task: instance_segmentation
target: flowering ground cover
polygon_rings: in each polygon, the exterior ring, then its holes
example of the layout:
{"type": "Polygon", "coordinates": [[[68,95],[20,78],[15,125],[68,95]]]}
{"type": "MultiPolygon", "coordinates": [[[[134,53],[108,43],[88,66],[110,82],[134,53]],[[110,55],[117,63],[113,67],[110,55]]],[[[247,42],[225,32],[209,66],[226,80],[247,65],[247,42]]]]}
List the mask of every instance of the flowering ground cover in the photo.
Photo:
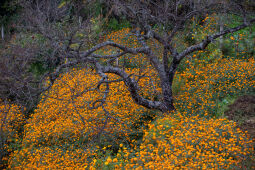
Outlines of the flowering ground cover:
{"type": "MultiPolygon", "coordinates": [[[[214,61],[208,60],[197,60],[195,55],[183,63],[186,67],[177,72],[174,84],[175,103],[176,111],[163,115],[158,112],[149,110],[134,103],[124,83],[116,76],[109,74],[109,79],[113,81],[110,85],[109,96],[105,104],[108,114],[100,107],[96,109],[90,109],[91,102],[102,99],[105,88],[104,84],[97,89],[95,88],[100,78],[92,69],[85,67],[75,68],[61,75],[50,90],[42,95],[42,99],[24,127],[22,143],[18,149],[11,153],[8,162],[8,168],[13,169],[23,168],[62,169],[68,168],[107,169],[193,169],[237,169],[243,167],[247,158],[254,154],[254,148],[252,139],[247,132],[241,130],[236,123],[225,118],[221,111],[221,105],[225,98],[254,91],[255,79],[255,60],[251,58],[245,59],[227,58],[220,55],[214,61]]],[[[139,54],[134,56],[128,55],[118,61],[119,66],[126,64],[126,71],[138,80],[139,75],[144,75],[139,80],[140,92],[145,98],[160,100],[160,88],[157,74],[143,57],[139,54]]],[[[129,29],[124,29],[106,35],[105,40],[109,39],[132,46],[138,45],[134,37],[129,36],[129,29]]],[[[106,48],[98,53],[112,54],[115,49],[106,48]]],[[[161,51],[156,42],[150,42],[150,46],[155,46],[155,51],[161,51]]],[[[18,106],[10,106],[14,109],[18,106]]]]}

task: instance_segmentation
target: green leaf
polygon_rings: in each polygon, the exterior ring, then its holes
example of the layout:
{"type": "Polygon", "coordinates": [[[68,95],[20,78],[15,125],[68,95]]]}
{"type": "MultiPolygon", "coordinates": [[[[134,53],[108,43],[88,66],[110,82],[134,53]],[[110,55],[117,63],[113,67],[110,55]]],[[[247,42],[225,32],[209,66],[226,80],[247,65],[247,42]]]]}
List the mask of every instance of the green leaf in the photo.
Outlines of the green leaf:
{"type": "Polygon", "coordinates": [[[79,47],[79,44],[77,43],[73,43],[75,44],[71,44],[70,47],[70,48],[75,49],[79,47]]]}
{"type": "Polygon", "coordinates": [[[67,4],[67,2],[66,1],[62,1],[59,5],[58,8],[61,8],[67,4]]]}

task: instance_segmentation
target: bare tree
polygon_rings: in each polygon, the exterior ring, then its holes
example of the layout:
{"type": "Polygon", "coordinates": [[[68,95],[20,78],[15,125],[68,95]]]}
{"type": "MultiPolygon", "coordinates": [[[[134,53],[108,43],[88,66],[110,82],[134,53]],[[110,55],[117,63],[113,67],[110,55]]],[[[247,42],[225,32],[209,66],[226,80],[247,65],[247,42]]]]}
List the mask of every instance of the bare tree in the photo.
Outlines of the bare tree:
{"type": "Polygon", "coordinates": [[[72,8],[74,8],[74,4],[68,3],[62,7],[59,7],[61,1],[57,0],[51,1],[52,0],[41,1],[37,0],[25,1],[21,0],[19,4],[24,8],[20,16],[20,23],[17,23],[17,27],[24,32],[17,41],[24,39],[29,39],[21,45],[17,43],[11,44],[13,43],[8,44],[1,50],[0,55],[0,98],[4,100],[7,99],[26,107],[28,112],[35,107],[39,99],[41,93],[50,88],[51,87],[45,87],[43,83],[48,76],[56,66],[65,62],[66,58],[62,56],[67,56],[71,44],[78,43],[78,49],[80,49],[83,44],[85,46],[83,41],[74,40],[75,33],[78,31],[83,30],[83,32],[90,32],[88,27],[84,26],[86,22],[85,20],[81,26],[76,19],[76,11],[72,19],[69,14],[72,8]],[[48,70],[48,72],[43,71],[40,75],[36,75],[33,72],[33,66],[38,65],[38,63],[42,65],[42,69],[48,70]],[[35,41],[39,35],[40,41],[35,41]]]}
{"type": "MultiPolygon", "coordinates": [[[[114,42],[108,41],[96,44],[91,49],[87,44],[88,42],[81,41],[75,36],[77,32],[82,30],[88,41],[91,33],[90,18],[83,18],[83,24],[78,24],[74,18],[71,22],[64,14],[71,8],[67,5],[62,8],[58,7],[58,1],[26,1],[24,7],[27,24],[31,31],[36,31],[47,38],[47,44],[54,48],[54,53],[59,55],[52,55],[60,57],[60,60],[53,72],[48,73],[51,83],[47,90],[52,85],[58,76],[63,70],[80,64],[93,66],[96,70],[97,74],[101,76],[101,80],[98,85],[104,84],[108,85],[110,82],[106,73],[112,73],[118,75],[127,87],[134,102],[147,108],[159,110],[163,112],[167,112],[175,109],[173,103],[172,85],[176,71],[181,61],[192,53],[200,50],[204,50],[207,46],[221,36],[235,32],[250,26],[255,22],[255,18],[247,11],[242,1],[212,0],[164,0],[160,1],[154,0],[110,0],[104,2],[112,7],[116,15],[124,16],[135,26],[133,32],[141,46],[133,49],[114,42]],[[212,14],[213,12],[222,13],[231,13],[235,15],[239,15],[243,20],[241,25],[231,28],[227,28],[206,36],[204,40],[194,45],[189,46],[181,51],[174,46],[174,39],[184,27],[185,28],[194,17],[199,17],[208,14],[212,14]],[[111,61],[123,57],[127,54],[135,55],[140,53],[143,54],[147,60],[154,68],[158,74],[162,91],[159,100],[151,100],[147,99],[139,93],[138,79],[133,75],[128,74],[122,67],[114,65],[111,61]],[[157,41],[163,46],[162,56],[157,56],[147,42],[152,39],[157,41]],[[113,47],[117,49],[115,53],[110,55],[101,55],[96,52],[107,46],[113,47]],[[75,43],[79,45],[75,50],[70,46],[75,43]],[[66,22],[65,26],[58,27],[62,22],[66,22]],[[160,29],[154,29],[156,25],[160,29]],[[51,6],[46,4],[50,2],[51,6]]],[[[107,87],[102,99],[94,102],[91,107],[103,107],[108,95],[109,91],[107,87]]],[[[53,59],[54,57],[48,58],[53,59]]]]}
{"type": "MultiPolygon", "coordinates": [[[[132,49],[110,42],[106,42],[105,45],[110,45],[118,48],[122,50],[122,52],[112,56],[106,56],[111,58],[120,56],[124,53],[130,53],[132,54],[141,53],[145,54],[146,58],[154,67],[157,71],[161,82],[162,94],[161,101],[152,101],[144,98],[138,94],[138,85],[134,78],[132,78],[124,71],[112,66],[105,66],[99,65],[97,61],[98,72],[109,73],[114,73],[122,77],[128,87],[132,97],[137,104],[147,107],[147,108],[160,110],[164,112],[174,110],[172,92],[172,85],[175,73],[181,61],[190,54],[196,51],[203,50],[211,43],[215,41],[218,38],[224,35],[235,32],[251,25],[255,20],[245,9],[244,4],[240,1],[232,1],[190,0],[167,0],[163,1],[145,0],[141,1],[137,0],[131,1],[114,0],[108,3],[115,7],[115,12],[127,17],[138,29],[134,32],[142,46],[141,48],[132,49]],[[177,36],[179,31],[189,24],[189,22],[192,18],[207,14],[211,14],[214,12],[220,13],[225,11],[238,15],[243,19],[243,23],[237,27],[225,29],[208,36],[201,42],[186,48],[182,51],[178,51],[174,46],[174,37],[177,36]],[[157,56],[150,47],[147,42],[148,39],[156,39],[163,47],[162,56],[157,56]],[[159,31],[151,27],[156,24],[164,29],[159,31]]],[[[96,57],[107,57],[105,56],[97,56],[93,54],[85,58],[92,57],[94,61],[96,57]]]]}

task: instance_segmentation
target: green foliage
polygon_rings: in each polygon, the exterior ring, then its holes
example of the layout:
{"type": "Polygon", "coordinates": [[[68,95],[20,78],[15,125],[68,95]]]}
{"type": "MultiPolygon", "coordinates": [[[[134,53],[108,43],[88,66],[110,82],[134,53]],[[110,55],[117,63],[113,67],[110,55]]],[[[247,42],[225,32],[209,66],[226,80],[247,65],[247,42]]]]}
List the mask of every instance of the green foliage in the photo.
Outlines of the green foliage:
{"type": "Polygon", "coordinates": [[[185,36],[184,37],[184,42],[185,42],[190,46],[196,44],[196,40],[194,39],[192,34],[190,33],[185,36]]]}
{"type": "MultiPolygon", "coordinates": [[[[225,38],[222,49],[219,49],[219,43],[215,42],[208,46],[207,50],[197,52],[183,60],[174,79],[173,90],[177,110],[184,115],[199,115],[190,119],[185,117],[185,121],[182,121],[183,117],[181,115],[155,120],[158,113],[142,109],[138,109],[131,113],[133,117],[138,115],[142,115],[128,126],[128,136],[119,136],[116,128],[111,135],[105,134],[100,135],[93,143],[93,147],[87,144],[93,139],[89,137],[91,131],[83,132],[76,137],[71,128],[62,132],[54,132],[57,137],[51,137],[45,138],[46,134],[44,129],[36,133],[45,135],[36,138],[36,142],[32,141],[34,135],[25,136],[32,139],[22,142],[23,148],[16,152],[13,161],[12,165],[17,167],[21,166],[22,159],[38,156],[39,160],[44,159],[44,154],[53,163],[52,154],[64,160],[59,162],[59,164],[70,165],[62,163],[68,159],[64,157],[71,153],[75,155],[71,160],[78,160],[79,163],[93,160],[95,169],[113,169],[116,165],[120,166],[135,161],[138,153],[145,148],[139,149],[140,145],[157,147],[161,140],[173,150],[175,149],[169,139],[174,131],[171,129],[186,127],[180,132],[186,133],[190,126],[197,125],[202,122],[207,123],[207,119],[197,119],[199,116],[208,118],[213,117],[220,117],[230,103],[234,101],[235,97],[241,94],[254,92],[254,82],[255,78],[254,71],[254,60],[251,59],[254,53],[254,26],[250,29],[246,29],[225,38]],[[239,39],[240,34],[244,34],[248,36],[239,41],[238,49],[244,53],[237,54],[235,47],[234,40],[239,39]],[[95,155],[84,156],[81,152],[85,153],[89,150],[98,150],[95,155]],[[171,119],[177,122],[175,126],[172,126],[171,119]],[[113,162],[112,156],[119,162],[113,162]],[[123,143],[127,148],[118,145],[123,143]],[[137,148],[135,152],[131,151],[133,148],[137,148]],[[158,129],[158,127],[163,127],[163,129],[158,129]],[[163,135],[162,132],[168,132],[163,135]],[[149,143],[153,145],[144,145],[149,143]],[[150,130],[146,130],[149,126],[150,130]]],[[[54,130],[58,125],[60,130],[67,127],[71,124],[76,125],[80,120],[73,120],[74,113],[70,116],[72,121],[67,123],[66,115],[71,113],[74,109],[70,107],[70,103],[60,107],[64,102],[55,100],[55,104],[51,103],[41,106],[42,110],[45,109],[44,115],[38,112],[29,122],[34,125],[33,129],[26,128],[28,134],[34,134],[45,117],[53,122],[47,125],[54,130]],[[54,118],[55,115],[60,113],[64,117],[61,123],[52,126],[55,120],[59,118],[54,118]],[[48,108],[58,108],[57,112],[52,112],[50,116],[48,108]],[[34,120],[39,121],[34,124],[34,120]]],[[[187,33],[188,29],[183,31],[175,41],[179,51],[186,47],[197,43],[203,40],[216,26],[209,24],[215,21],[209,17],[203,21],[203,25],[199,25],[199,21],[195,21],[190,25],[195,29],[187,33]]],[[[90,20],[93,24],[92,28],[95,34],[90,34],[88,38],[92,39],[98,36],[104,28],[111,31],[116,31],[125,28],[131,28],[130,24],[127,20],[123,19],[119,21],[115,18],[110,18],[108,22],[103,24],[104,18],[100,15],[102,7],[100,2],[90,9],[95,9],[96,15],[90,20]]],[[[29,70],[37,77],[48,71],[53,70],[56,63],[46,63],[47,59],[44,56],[52,56],[52,49],[48,47],[44,54],[37,56],[37,61],[32,63],[29,70]]],[[[27,33],[19,38],[16,42],[24,47],[31,44],[38,46],[47,42],[40,34],[32,34],[27,33]]],[[[135,46],[139,44],[125,31],[124,33],[118,32],[114,33],[106,39],[114,40],[125,45],[135,46]]],[[[132,70],[142,67],[149,63],[143,62],[132,61],[128,55],[119,59],[120,66],[125,64],[125,68],[132,70]]],[[[111,115],[115,116],[123,113],[122,106],[129,101],[123,101],[111,115]]],[[[115,52],[114,50],[104,49],[97,54],[111,54],[115,52]]],[[[58,23],[55,27],[64,31],[66,23],[58,23]]],[[[155,49],[155,53],[159,55],[160,48],[154,43],[149,42],[155,49]]],[[[53,95],[52,99],[60,93],[63,89],[50,91],[53,95]]],[[[190,134],[197,133],[208,130],[201,125],[201,129],[197,129],[190,134]]],[[[138,163],[151,169],[153,169],[140,158],[138,163]]],[[[84,39],[84,34],[80,32],[74,36],[79,39],[84,39]]],[[[195,147],[200,143],[196,140],[188,143],[195,147]]],[[[218,134],[222,134],[221,126],[215,125],[218,134]]],[[[70,46],[75,50],[79,44],[75,43],[70,46]]],[[[144,94],[145,98],[151,99],[150,93],[144,94]]],[[[176,140],[179,137],[180,131],[176,131],[176,140]]],[[[186,155],[187,159],[198,153],[192,152],[194,155],[186,155]]],[[[61,1],[60,8],[65,5],[65,1],[61,1]]],[[[93,78],[90,78],[85,84],[90,84],[93,78]]],[[[76,101],[84,101],[90,97],[86,97],[76,101]]],[[[223,135],[227,142],[230,136],[223,135]]],[[[65,96],[71,92],[67,91],[61,95],[65,96]]],[[[91,115],[101,114],[101,112],[93,112],[91,115]]],[[[201,135],[196,139],[203,140],[203,136],[201,135]]],[[[163,151],[156,154],[164,156],[163,151]]],[[[81,84],[78,83],[77,87],[81,88],[81,84]]],[[[211,134],[215,134],[212,127],[211,134]]],[[[185,149],[180,153],[187,153],[185,149]]],[[[233,126],[228,124],[232,131],[233,126]]],[[[218,151],[217,155],[224,152],[218,151]]],[[[229,159],[226,155],[223,159],[229,159]]],[[[126,100],[127,96],[121,98],[126,100]]],[[[154,99],[159,100],[156,95],[154,99]]],[[[81,109],[79,113],[85,112],[81,109]]],[[[105,120],[101,115],[100,119],[105,120]]],[[[89,119],[88,122],[92,121],[94,119],[89,119]]],[[[84,74],[78,74],[85,76],[89,76],[84,74]]],[[[212,125],[215,120],[211,120],[212,125]]],[[[139,59],[144,56],[138,56],[139,59]]],[[[80,80],[85,77],[79,77],[80,80]]],[[[118,99],[116,103],[122,100],[118,99]]],[[[35,165],[26,165],[32,167],[35,165]]],[[[71,78],[71,82],[75,79],[71,78]]],[[[51,129],[48,133],[52,133],[51,129]]]]}
{"type": "Polygon", "coordinates": [[[15,0],[4,0],[0,1],[0,23],[5,24],[7,24],[10,20],[14,19],[13,18],[17,13],[20,7],[15,2],[15,0]]]}
{"type": "Polygon", "coordinates": [[[200,64],[194,63],[187,61],[191,65],[184,71],[179,73],[179,77],[175,79],[173,87],[175,93],[179,92],[179,94],[176,98],[175,102],[178,109],[179,109],[184,113],[197,115],[198,114],[208,113],[212,116],[219,116],[223,113],[218,111],[224,111],[224,107],[227,103],[226,100],[229,100],[234,97],[243,94],[252,93],[254,90],[254,83],[255,77],[254,72],[250,71],[255,69],[254,66],[254,59],[250,59],[247,61],[235,59],[227,58],[229,59],[219,59],[219,60],[209,64],[204,64],[202,61],[200,64]],[[176,86],[181,83],[183,84],[180,89],[176,90],[176,86]]]}
{"type": "Polygon", "coordinates": [[[37,77],[41,76],[41,75],[47,71],[47,67],[46,69],[44,63],[40,61],[37,61],[33,63],[30,65],[30,67],[29,71],[31,72],[37,77]]]}
{"type": "Polygon", "coordinates": [[[131,25],[127,20],[123,19],[122,18],[119,22],[116,18],[110,18],[110,19],[106,24],[105,22],[105,26],[108,30],[115,31],[120,30],[124,28],[130,28],[131,26],[131,25]]]}
{"type": "Polygon", "coordinates": [[[216,101],[216,105],[215,110],[214,110],[216,114],[214,115],[217,117],[224,116],[224,112],[228,109],[228,106],[234,102],[237,97],[235,96],[223,96],[225,97],[221,96],[224,98],[220,99],[215,99],[216,101]]]}

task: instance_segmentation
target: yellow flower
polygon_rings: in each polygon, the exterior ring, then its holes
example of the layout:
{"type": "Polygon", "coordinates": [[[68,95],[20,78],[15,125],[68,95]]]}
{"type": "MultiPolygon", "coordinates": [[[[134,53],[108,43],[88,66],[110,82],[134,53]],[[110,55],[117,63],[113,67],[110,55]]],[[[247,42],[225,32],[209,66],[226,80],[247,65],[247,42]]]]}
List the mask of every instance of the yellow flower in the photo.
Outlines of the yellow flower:
{"type": "Polygon", "coordinates": [[[115,158],[113,160],[114,163],[118,162],[118,160],[119,159],[115,158]]]}
{"type": "Polygon", "coordinates": [[[109,156],[106,161],[109,163],[113,162],[112,161],[111,157],[109,156]]]}

